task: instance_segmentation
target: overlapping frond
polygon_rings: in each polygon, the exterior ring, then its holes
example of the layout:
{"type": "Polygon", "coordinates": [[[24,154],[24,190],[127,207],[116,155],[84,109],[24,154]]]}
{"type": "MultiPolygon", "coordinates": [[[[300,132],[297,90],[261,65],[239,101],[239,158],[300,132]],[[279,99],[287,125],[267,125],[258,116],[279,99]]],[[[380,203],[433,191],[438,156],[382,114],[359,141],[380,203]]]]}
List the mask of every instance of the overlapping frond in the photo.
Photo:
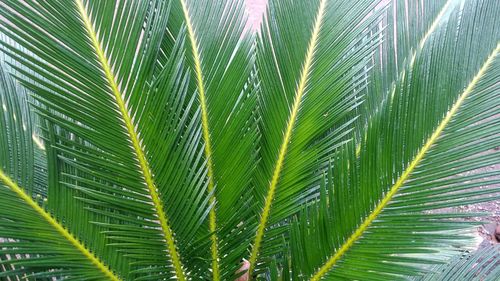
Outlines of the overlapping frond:
{"type": "Polygon", "coordinates": [[[60,182],[47,205],[62,212],[55,215],[83,235],[82,239],[101,253],[106,253],[110,266],[125,278],[157,279],[174,276],[183,281],[187,275],[180,252],[189,251],[208,210],[208,202],[202,197],[206,194],[205,173],[201,157],[200,132],[196,124],[198,117],[188,114],[194,98],[186,91],[189,80],[183,66],[183,37],[179,36],[177,44],[160,74],[156,75],[152,67],[156,62],[168,17],[168,3],[161,1],[76,1],[29,2],[3,1],[0,12],[6,20],[2,22],[2,30],[29,52],[4,44],[4,49],[20,63],[34,71],[36,75],[17,68],[19,79],[36,94],[38,113],[48,121],[47,138],[53,148],[52,168],[67,166],[56,178],[60,182]],[[194,203],[188,211],[184,210],[185,202],[194,203]]]}
{"type": "Polygon", "coordinates": [[[395,84],[398,78],[400,78],[405,68],[405,64],[410,64],[414,62],[414,57],[417,51],[421,49],[429,38],[440,25],[445,23],[451,12],[459,1],[453,0],[438,0],[410,1],[392,0],[379,26],[375,28],[372,32],[378,32],[383,39],[378,50],[373,54],[372,63],[374,68],[367,80],[368,84],[365,90],[364,102],[360,112],[361,116],[360,120],[359,130],[363,130],[363,126],[370,116],[365,116],[377,110],[382,101],[389,95],[395,84]]]}
{"type": "MultiPolygon", "coordinates": [[[[214,207],[210,210],[209,229],[211,236],[211,255],[212,259],[211,272],[207,278],[220,279],[231,279],[240,265],[240,259],[244,254],[251,238],[252,214],[252,178],[257,160],[257,145],[258,137],[256,117],[256,82],[253,74],[254,54],[252,36],[245,30],[246,20],[242,0],[205,1],[176,0],[172,2],[172,12],[167,31],[174,34],[184,23],[187,30],[187,59],[191,67],[193,88],[198,94],[197,104],[201,110],[201,125],[203,134],[204,152],[208,173],[208,195],[214,207]]],[[[165,41],[172,40],[167,37],[165,41]]]]}
{"type": "Polygon", "coordinates": [[[26,91],[17,85],[8,75],[5,71],[2,63],[0,74],[0,79],[2,95],[0,99],[1,112],[0,117],[0,124],[2,124],[2,133],[0,136],[0,145],[2,149],[0,152],[2,163],[2,170],[20,185],[25,186],[29,193],[39,193],[32,189],[36,186],[34,171],[34,154],[35,148],[33,144],[32,137],[33,127],[32,129],[31,115],[26,100],[26,91]],[[24,167],[31,167],[25,169],[24,167]]]}
{"type": "Polygon", "coordinates": [[[0,159],[0,216],[0,234],[2,246],[0,253],[4,259],[0,261],[2,265],[2,271],[0,277],[22,277],[33,280],[47,276],[70,276],[74,278],[116,280],[121,280],[99,257],[50,214],[44,207],[47,200],[34,190],[35,184],[34,146],[32,140],[32,125],[25,94],[4,71],[2,67],[0,71],[0,98],[2,106],[2,111],[0,115],[0,129],[1,133],[0,144],[2,151],[0,159]],[[47,272],[46,264],[58,265],[51,268],[55,272],[47,272]],[[73,260],[73,263],[61,263],[61,259],[73,260]]]}
{"type": "MultiPolygon", "coordinates": [[[[46,200],[47,190],[47,175],[46,158],[44,147],[39,138],[39,132],[36,127],[38,123],[36,114],[32,113],[27,105],[29,97],[21,86],[13,81],[9,76],[10,69],[6,62],[13,62],[0,51],[0,57],[2,85],[3,93],[1,97],[2,113],[0,117],[4,129],[0,135],[1,158],[3,162],[3,168],[7,174],[11,174],[16,181],[26,187],[27,191],[40,200],[46,200]],[[14,124],[10,123],[14,120],[14,124]]],[[[19,255],[0,254],[0,260],[9,260],[18,257],[19,255]]],[[[6,271],[14,267],[5,263],[0,266],[1,270],[6,271]]],[[[1,32],[0,34],[1,40],[9,40],[1,32]]],[[[5,238],[0,238],[1,242],[5,238]]]]}
{"type": "Polygon", "coordinates": [[[365,77],[367,60],[377,45],[377,37],[370,36],[367,31],[375,24],[378,14],[373,1],[321,1],[270,1],[266,18],[263,24],[258,44],[257,63],[261,86],[259,105],[261,119],[260,128],[262,135],[260,154],[259,172],[257,176],[257,199],[260,205],[258,215],[260,219],[250,259],[252,269],[255,267],[259,256],[267,257],[276,253],[276,247],[267,246],[262,242],[274,240],[279,231],[273,230],[276,234],[265,236],[269,229],[298,211],[298,206],[318,194],[314,185],[318,182],[320,171],[326,167],[327,160],[340,144],[347,140],[346,136],[352,128],[353,118],[353,110],[360,103],[357,94],[358,86],[365,77]]]}
{"type": "Polygon", "coordinates": [[[437,265],[432,268],[429,273],[421,277],[416,277],[411,280],[430,281],[468,280],[473,281],[492,281],[497,280],[500,275],[500,245],[492,245],[479,249],[473,253],[467,254],[462,253],[453,258],[450,262],[442,265],[437,265]]]}
{"type": "Polygon", "coordinates": [[[347,146],[335,159],[322,199],[296,227],[292,247],[294,274],[299,279],[341,278],[371,280],[404,279],[404,275],[414,275],[425,269],[421,264],[432,263],[447,256],[438,254],[430,256],[424,254],[453,251],[453,245],[466,245],[466,235],[455,233],[454,229],[465,229],[471,224],[455,221],[467,214],[442,213],[436,214],[431,210],[481,202],[497,196],[498,173],[477,170],[500,161],[498,152],[491,151],[499,141],[497,116],[499,112],[498,104],[486,101],[498,100],[500,34],[492,16],[500,8],[495,1],[466,1],[453,14],[451,19],[436,30],[422,49],[417,52],[414,63],[407,65],[392,94],[369,121],[365,138],[357,157],[353,145],[347,146]],[[487,183],[494,185],[480,190],[472,189],[487,183]],[[306,237],[316,236],[313,244],[306,237]]]}
{"type": "Polygon", "coordinates": [[[496,0],[346,1],[322,0],[270,0],[265,20],[256,37],[247,32],[243,0],[70,0],[1,0],[0,5],[0,61],[6,54],[8,66],[0,72],[0,278],[39,280],[234,280],[242,275],[269,280],[382,280],[480,278],[495,275],[497,248],[442,264],[469,246],[468,230],[477,223],[461,220],[474,214],[453,213],[449,208],[500,198],[500,171],[483,169],[500,163],[500,153],[494,149],[500,142],[500,27],[496,22],[500,4],[496,0]]]}

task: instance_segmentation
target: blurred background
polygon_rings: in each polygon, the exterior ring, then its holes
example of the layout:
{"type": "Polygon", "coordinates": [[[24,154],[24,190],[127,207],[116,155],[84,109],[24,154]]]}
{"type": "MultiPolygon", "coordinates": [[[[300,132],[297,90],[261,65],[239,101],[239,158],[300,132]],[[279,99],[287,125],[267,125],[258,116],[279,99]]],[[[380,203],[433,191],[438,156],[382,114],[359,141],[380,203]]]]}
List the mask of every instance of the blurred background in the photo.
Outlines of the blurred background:
{"type": "Polygon", "coordinates": [[[248,23],[250,28],[255,29],[253,30],[257,29],[260,24],[262,17],[266,7],[267,0],[246,0],[247,12],[248,10],[249,17],[249,21],[248,23]]]}

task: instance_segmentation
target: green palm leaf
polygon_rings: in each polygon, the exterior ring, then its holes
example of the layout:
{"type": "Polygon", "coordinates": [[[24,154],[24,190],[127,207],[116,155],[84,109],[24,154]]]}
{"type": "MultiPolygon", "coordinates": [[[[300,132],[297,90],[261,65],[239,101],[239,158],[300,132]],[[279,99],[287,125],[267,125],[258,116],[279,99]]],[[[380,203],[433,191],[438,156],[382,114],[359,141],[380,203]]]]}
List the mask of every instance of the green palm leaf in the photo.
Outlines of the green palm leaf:
{"type": "MultiPolygon", "coordinates": [[[[125,277],[131,273],[120,265],[127,262],[129,256],[134,262],[134,274],[145,275],[155,279],[173,274],[182,280],[187,277],[179,252],[193,246],[190,242],[201,225],[207,209],[207,200],[195,200],[206,192],[203,178],[205,173],[200,161],[199,132],[196,127],[196,117],[188,118],[186,109],[193,101],[186,93],[188,81],[182,66],[182,36],[178,41],[177,51],[172,53],[170,61],[159,76],[161,80],[155,81],[154,70],[149,67],[155,61],[166,26],[169,7],[162,1],[151,2],[133,1],[114,3],[109,1],[58,3],[40,3],[22,4],[15,1],[5,1],[1,13],[8,21],[3,22],[3,31],[32,53],[28,53],[5,44],[6,51],[24,65],[35,71],[43,80],[18,68],[25,85],[37,93],[40,114],[66,131],[54,145],[67,165],[77,171],[67,177],[64,185],[74,190],[65,193],[85,204],[75,204],[79,211],[89,210],[85,220],[77,220],[78,211],[67,212],[70,223],[76,225],[85,221],[92,226],[79,229],[86,234],[86,243],[98,243],[98,249],[110,253],[110,257],[117,265],[114,269],[125,277]],[[95,234],[104,230],[116,249],[126,252],[124,256],[108,249],[104,239],[93,239],[95,234]],[[174,202],[199,202],[188,212],[181,212],[182,205],[174,202]],[[130,15],[131,21],[112,16],[116,13],[130,15]],[[181,233],[176,242],[172,225],[181,233]],[[20,27],[30,27],[30,32],[26,33],[20,27]],[[178,178],[183,170],[188,178],[178,178]],[[145,266],[149,269],[147,275],[142,271],[145,266]],[[173,174],[174,167],[181,169],[173,174]]],[[[68,200],[60,203],[68,205],[68,200]]]]}
{"type": "Polygon", "coordinates": [[[500,252],[500,246],[496,245],[493,245],[482,248],[471,254],[460,254],[453,258],[449,263],[441,265],[437,265],[432,268],[430,273],[424,276],[415,278],[414,280],[429,281],[464,280],[479,280],[492,281],[497,279],[500,274],[500,266],[499,268],[498,263],[500,252]]]}
{"type": "MultiPolygon", "coordinates": [[[[212,280],[231,279],[240,265],[240,260],[245,254],[253,230],[251,226],[255,224],[252,215],[253,202],[251,189],[253,184],[252,176],[256,166],[258,134],[255,112],[256,108],[256,96],[255,77],[252,73],[254,60],[253,39],[245,29],[246,20],[242,1],[229,0],[221,1],[196,1],[178,0],[172,2],[172,13],[167,32],[174,33],[185,23],[190,47],[186,50],[192,71],[193,87],[197,92],[201,116],[205,155],[208,173],[208,191],[213,194],[210,201],[214,206],[210,211],[209,226],[211,236],[212,280]]],[[[164,45],[165,52],[168,52],[169,43],[164,45]]],[[[171,37],[166,37],[165,41],[170,41],[171,37]]]]}
{"type": "Polygon", "coordinates": [[[499,172],[481,172],[476,169],[498,162],[498,152],[480,156],[493,148],[498,141],[498,122],[487,119],[498,113],[498,107],[484,101],[498,99],[498,73],[499,31],[489,13],[498,12],[499,6],[493,1],[470,1],[454,13],[452,18],[430,37],[422,50],[418,52],[414,62],[408,65],[391,96],[370,120],[360,155],[356,156],[354,146],[349,146],[332,162],[334,167],[320,204],[312,213],[310,227],[306,216],[296,227],[293,252],[296,278],[311,276],[311,280],[318,280],[324,277],[371,280],[396,279],[426,269],[418,265],[440,259],[439,255],[427,257],[420,254],[453,249],[449,245],[460,245],[466,237],[453,233],[452,229],[468,227],[467,223],[452,223],[452,219],[467,216],[463,214],[432,214],[429,210],[476,203],[486,200],[483,196],[490,194],[494,197],[499,188],[469,191],[474,187],[484,184],[473,181],[480,177],[487,178],[487,183],[498,183],[497,179],[491,178],[499,172]],[[298,239],[311,231],[321,242],[312,243],[298,239]],[[467,64],[460,59],[471,50],[476,50],[467,64]],[[437,66],[454,70],[453,75],[439,70],[437,66]],[[476,32],[469,33],[473,25],[476,32]],[[476,23],[476,17],[484,20],[476,23]],[[351,202],[348,206],[341,202],[351,202]]]}
{"type": "MultiPolygon", "coordinates": [[[[2,131],[0,145],[3,149],[1,153],[0,159],[2,163],[2,171],[9,175],[19,183],[26,187],[26,191],[31,193],[38,201],[46,200],[47,190],[46,159],[43,145],[38,137],[39,133],[37,129],[33,124],[37,124],[37,120],[36,115],[31,113],[26,101],[29,97],[27,96],[26,91],[11,79],[8,74],[9,68],[4,62],[10,62],[9,58],[0,53],[1,68],[0,71],[2,93],[0,103],[2,110],[2,114],[0,114],[0,120],[2,131]]],[[[24,258],[24,255],[18,255],[0,254],[0,261],[6,261],[20,257],[24,258]]],[[[4,262],[0,267],[6,272],[14,268],[11,262],[4,262]]],[[[1,33],[2,39],[7,40],[1,33]]],[[[2,241],[6,238],[0,238],[2,241]]]]}
{"type": "Polygon", "coordinates": [[[1,255],[9,255],[8,259],[3,260],[2,264],[7,266],[0,276],[23,275],[30,279],[34,271],[28,269],[35,262],[33,268],[40,267],[37,273],[37,277],[65,275],[67,270],[72,270],[74,277],[87,279],[97,278],[115,280],[122,280],[110,270],[106,264],[93,254],[91,250],[70,232],[45,209],[39,205],[43,199],[40,195],[35,193],[33,154],[34,150],[32,141],[31,118],[26,115],[27,106],[24,94],[6,74],[2,68],[0,72],[2,111],[0,118],[0,129],[2,136],[0,143],[3,148],[0,160],[1,167],[0,172],[0,195],[1,214],[0,229],[1,237],[8,240],[2,242],[1,255]],[[61,258],[74,261],[58,268],[56,273],[43,272],[44,265],[60,263],[61,258]],[[21,182],[25,187],[20,187],[21,182]]]}
{"type": "Polygon", "coordinates": [[[378,1],[270,0],[263,24],[255,36],[247,30],[244,0],[70,0],[2,0],[0,8],[0,104],[0,280],[249,280],[381,280],[490,278],[496,274],[494,249],[458,259],[455,255],[471,249],[470,233],[478,223],[462,219],[481,215],[452,212],[448,208],[498,199],[499,171],[484,168],[500,163],[499,136],[500,27],[495,22],[500,6],[495,0],[378,1]]]}
{"type": "Polygon", "coordinates": [[[41,194],[34,190],[36,183],[34,173],[35,168],[34,157],[35,148],[32,139],[33,129],[31,125],[31,115],[27,106],[26,100],[26,92],[13,81],[4,70],[2,63],[0,78],[2,94],[0,102],[2,109],[2,114],[0,114],[0,124],[2,124],[2,134],[0,140],[0,144],[3,149],[0,153],[2,161],[2,170],[7,174],[11,176],[15,181],[29,189],[28,192],[41,194]],[[23,167],[32,167],[28,169],[23,169],[23,167]]]}
{"type": "Polygon", "coordinates": [[[383,41],[380,46],[380,50],[374,53],[373,60],[372,58],[374,71],[371,72],[365,95],[365,101],[362,107],[361,114],[359,129],[362,130],[364,122],[370,118],[362,115],[374,112],[391,91],[398,78],[400,78],[405,68],[405,65],[413,62],[417,51],[422,49],[425,43],[434,32],[439,25],[446,21],[453,7],[457,5],[458,1],[451,0],[409,1],[392,0],[382,21],[383,37],[383,41]]]}
{"type": "Polygon", "coordinates": [[[345,141],[354,119],[352,113],[360,101],[356,94],[356,84],[362,84],[368,57],[377,45],[377,37],[369,36],[368,31],[377,18],[378,12],[370,16],[376,5],[373,1],[341,2],[322,0],[320,1],[270,1],[267,16],[259,36],[257,62],[262,92],[259,103],[260,110],[262,139],[260,153],[261,159],[257,176],[257,195],[261,206],[260,219],[250,258],[251,270],[255,267],[259,256],[264,258],[274,255],[274,248],[263,245],[263,240],[272,241],[281,231],[274,231],[274,235],[265,235],[268,229],[297,212],[297,206],[316,195],[317,189],[306,188],[318,181],[320,173],[317,171],[325,168],[328,158],[341,143],[345,141]],[[353,32],[347,32],[349,26],[355,26],[353,32]],[[268,252],[261,253],[261,248],[268,252]]]}

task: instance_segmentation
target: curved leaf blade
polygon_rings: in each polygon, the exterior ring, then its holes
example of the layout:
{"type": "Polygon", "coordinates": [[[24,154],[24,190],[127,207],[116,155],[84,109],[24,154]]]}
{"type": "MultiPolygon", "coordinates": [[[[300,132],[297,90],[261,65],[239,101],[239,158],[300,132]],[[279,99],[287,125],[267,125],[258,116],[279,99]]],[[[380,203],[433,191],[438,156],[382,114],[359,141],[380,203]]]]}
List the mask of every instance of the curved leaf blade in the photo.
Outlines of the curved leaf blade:
{"type": "Polygon", "coordinates": [[[324,237],[324,242],[333,252],[316,267],[312,280],[329,277],[360,278],[367,280],[377,280],[386,276],[397,279],[404,270],[407,274],[417,274],[422,268],[410,265],[433,262],[425,258],[413,259],[404,255],[441,251],[453,243],[464,244],[463,235],[446,241],[447,235],[439,232],[448,229],[459,229],[468,227],[471,223],[453,222],[449,219],[467,216],[456,214],[430,214],[430,210],[491,200],[498,191],[494,186],[475,193],[466,189],[482,185],[482,181],[468,182],[483,176],[488,178],[483,184],[498,183],[493,177],[496,173],[480,172],[468,173],[487,165],[498,162],[498,153],[491,152],[487,155],[480,156],[493,148],[499,137],[491,133],[498,129],[498,122],[489,119],[499,111],[495,104],[486,104],[484,100],[495,100],[498,95],[498,54],[500,50],[498,42],[498,30],[490,19],[476,23],[473,18],[491,19],[490,15],[498,8],[495,3],[484,1],[472,1],[463,4],[439,30],[433,35],[400,80],[393,94],[370,121],[362,153],[356,156],[352,147],[347,148],[334,163],[334,186],[331,202],[337,202],[336,213],[319,217],[326,228],[332,228],[334,223],[341,226],[337,229],[331,229],[333,238],[324,237]],[[461,75],[459,79],[439,71],[437,65],[453,68],[461,75]],[[396,271],[389,264],[399,260],[410,264],[396,271]],[[464,63],[465,52],[476,49],[473,57],[464,63]],[[356,198],[352,206],[338,206],[350,198],[356,198]],[[383,261],[388,265],[382,267],[379,261],[383,261]],[[390,241],[386,238],[389,234],[393,235],[390,241]],[[401,254],[396,259],[391,254],[401,254]],[[366,270],[374,271],[372,277],[366,270]],[[356,261],[364,260],[363,265],[356,261]]]}

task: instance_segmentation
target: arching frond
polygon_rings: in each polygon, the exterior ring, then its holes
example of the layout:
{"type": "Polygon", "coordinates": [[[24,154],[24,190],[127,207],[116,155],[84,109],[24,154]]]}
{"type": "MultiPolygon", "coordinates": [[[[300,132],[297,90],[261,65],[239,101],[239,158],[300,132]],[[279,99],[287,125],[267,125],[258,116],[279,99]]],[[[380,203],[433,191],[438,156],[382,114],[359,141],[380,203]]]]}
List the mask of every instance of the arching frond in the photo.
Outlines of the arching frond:
{"type": "Polygon", "coordinates": [[[374,68],[369,77],[364,99],[366,100],[361,109],[361,116],[359,129],[362,130],[364,124],[370,116],[363,116],[376,111],[382,101],[389,95],[398,79],[404,71],[405,65],[413,63],[417,52],[421,50],[425,43],[433,34],[439,26],[446,22],[453,8],[457,6],[458,1],[454,0],[437,0],[411,1],[391,0],[381,23],[373,32],[377,32],[380,29],[384,30],[379,34],[383,39],[378,51],[373,54],[372,63],[374,68]]]}
{"type": "Polygon", "coordinates": [[[368,36],[367,30],[374,24],[378,14],[374,12],[376,4],[372,1],[321,1],[270,1],[266,19],[263,24],[258,45],[257,62],[261,84],[262,93],[259,102],[262,138],[260,153],[261,160],[257,180],[257,193],[261,211],[257,212],[260,219],[250,258],[251,269],[255,268],[259,256],[266,257],[274,254],[275,248],[264,244],[264,240],[270,241],[275,238],[265,234],[275,225],[298,211],[297,206],[317,195],[317,188],[307,188],[317,183],[320,174],[318,170],[324,169],[328,158],[346,138],[352,127],[353,119],[352,111],[359,103],[354,84],[358,84],[363,78],[368,57],[377,45],[377,37],[368,36]]]}
{"type": "Polygon", "coordinates": [[[0,124],[2,124],[2,133],[0,136],[0,145],[2,149],[0,152],[2,163],[2,170],[20,185],[26,186],[27,191],[31,194],[38,194],[34,188],[36,185],[34,173],[34,151],[35,149],[32,138],[33,131],[30,112],[26,100],[26,91],[17,85],[8,75],[5,71],[2,63],[0,71],[0,79],[2,95],[0,98],[0,124]]]}
{"type": "Polygon", "coordinates": [[[34,159],[34,149],[32,140],[31,119],[28,114],[28,108],[23,90],[17,87],[12,79],[0,67],[0,98],[2,106],[2,111],[0,115],[0,130],[1,134],[0,145],[3,149],[0,159],[0,221],[0,236],[3,240],[0,254],[7,258],[2,261],[3,269],[0,277],[23,276],[28,279],[41,278],[45,276],[64,276],[68,270],[74,278],[116,280],[121,280],[119,276],[112,272],[106,264],[60,222],[55,219],[42,205],[47,200],[33,190],[36,185],[33,181],[35,168],[34,159]],[[53,269],[58,271],[52,273],[47,271],[44,266],[51,263],[60,265],[53,269]],[[61,258],[75,261],[71,264],[60,264],[61,258]],[[81,270],[80,274],[73,273],[76,269],[81,270]],[[37,271],[32,270],[38,267],[37,271]]]}
{"type": "Polygon", "coordinates": [[[500,245],[492,245],[481,248],[470,254],[460,254],[455,257],[448,263],[441,265],[437,265],[432,268],[429,273],[424,276],[414,278],[411,280],[430,281],[448,281],[452,280],[491,281],[497,280],[500,273],[499,259],[500,255],[500,245]]]}
{"type": "Polygon", "coordinates": [[[498,100],[499,30],[490,15],[500,8],[495,1],[469,1],[455,11],[450,20],[439,28],[418,53],[413,64],[408,65],[389,99],[369,121],[368,129],[360,154],[356,156],[354,146],[348,146],[333,162],[333,169],[322,199],[309,218],[304,218],[296,227],[293,252],[296,277],[314,280],[342,278],[370,280],[403,279],[405,275],[418,274],[425,269],[421,264],[432,263],[446,255],[424,255],[422,254],[453,251],[453,246],[466,244],[465,236],[453,232],[453,228],[462,229],[471,225],[455,220],[468,214],[441,213],[435,215],[431,210],[481,202],[497,195],[499,190],[494,186],[477,191],[470,189],[487,183],[498,184],[497,172],[486,172],[477,169],[500,161],[498,153],[490,151],[499,140],[497,119],[491,117],[498,114],[498,106],[484,101],[498,100]],[[315,236],[314,244],[303,238],[315,236]],[[477,182],[480,177],[487,178],[487,182],[477,182]],[[465,63],[462,57],[471,57],[465,63]]]}
{"type": "Polygon", "coordinates": [[[182,24],[186,24],[188,47],[186,51],[192,74],[192,88],[196,89],[198,105],[201,110],[201,125],[203,134],[204,150],[208,173],[208,189],[213,206],[209,219],[209,230],[211,234],[211,276],[206,276],[214,280],[234,278],[234,274],[240,266],[241,257],[244,256],[251,236],[255,219],[252,212],[253,204],[252,179],[257,160],[257,146],[258,138],[256,108],[256,76],[252,74],[254,62],[253,38],[245,29],[246,19],[243,1],[236,0],[210,1],[174,0],[172,4],[172,18],[168,26],[170,32],[176,32],[182,24]]]}
{"type": "Polygon", "coordinates": [[[17,280],[230,280],[381,280],[488,278],[496,274],[493,249],[455,260],[449,259],[469,250],[475,220],[462,220],[475,214],[454,212],[456,207],[500,198],[500,153],[495,149],[500,142],[500,26],[496,23],[500,7],[497,0],[270,0],[261,29],[254,35],[246,28],[245,0],[1,0],[0,5],[0,237],[0,280],[17,280]]]}
{"type": "Polygon", "coordinates": [[[206,215],[209,203],[200,196],[206,192],[205,171],[202,165],[199,132],[196,126],[196,116],[188,117],[193,98],[186,92],[189,79],[183,68],[183,36],[179,37],[175,50],[158,76],[150,66],[155,63],[167,23],[168,5],[163,1],[74,1],[68,2],[33,2],[3,1],[0,12],[7,20],[2,22],[2,30],[30,52],[24,52],[4,43],[5,50],[22,64],[36,72],[36,76],[17,67],[19,79],[34,92],[40,105],[36,108],[44,118],[57,126],[54,132],[58,137],[51,145],[56,148],[57,158],[70,167],[59,179],[62,183],[55,192],[54,201],[47,202],[55,209],[63,210],[60,219],[66,220],[70,228],[77,228],[85,236],[83,240],[101,252],[110,246],[126,255],[111,255],[109,264],[124,277],[159,279],[175,275],[181,281],[188,277],[183,264],[192,260],[184,260],[180,253],[193,246],[193,240],[206,215]],[[111,263],[126,264],[131,259],[132,270],[115,268],[111,263]],[[184,211],[183,202],[197,203],[188,211],[184,211]],[[96,239],[96,231],[106,234],[96,239]]]}

